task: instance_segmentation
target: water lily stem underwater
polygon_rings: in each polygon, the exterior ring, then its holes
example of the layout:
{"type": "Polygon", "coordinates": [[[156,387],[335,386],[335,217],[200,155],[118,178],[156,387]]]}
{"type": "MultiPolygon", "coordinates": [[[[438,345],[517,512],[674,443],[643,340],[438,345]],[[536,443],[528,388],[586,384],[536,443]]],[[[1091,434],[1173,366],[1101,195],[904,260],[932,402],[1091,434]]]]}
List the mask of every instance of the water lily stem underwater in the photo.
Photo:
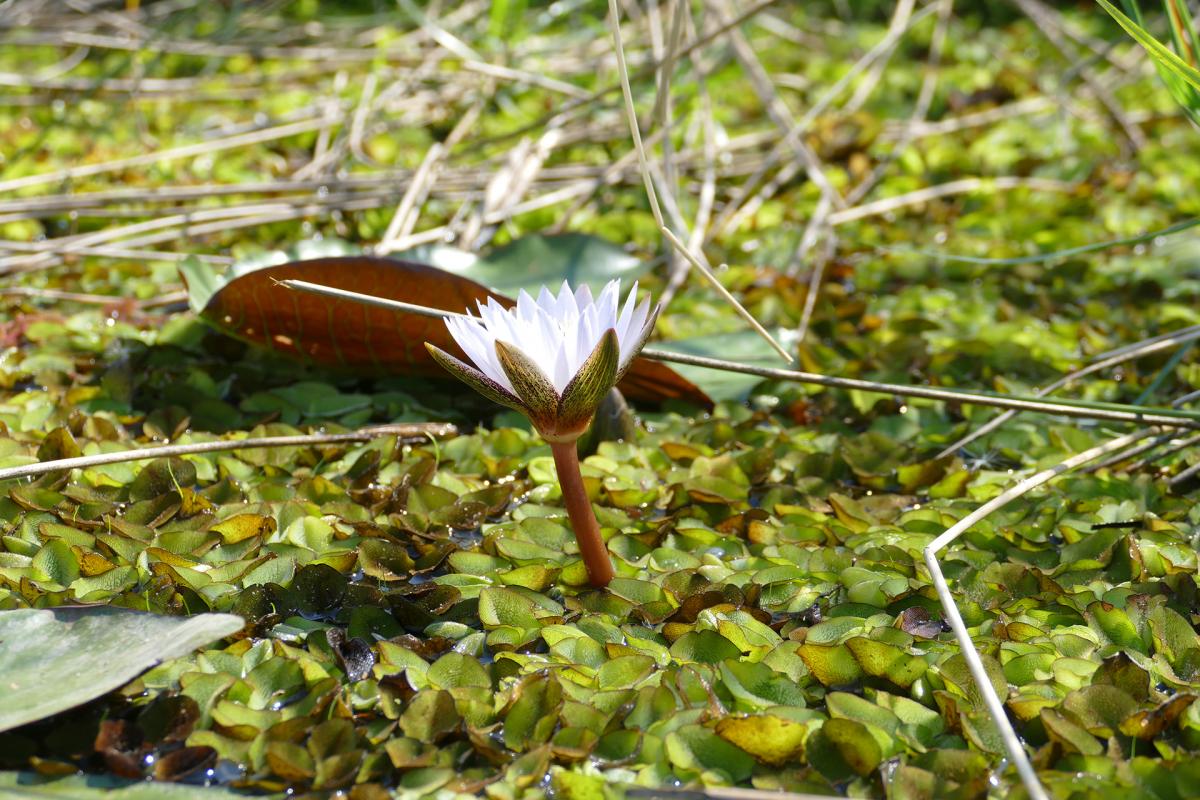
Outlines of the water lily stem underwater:
{"type": "Polygon", "coordinates": [[[563,497],[590,583],[599,589],[607,586],[614,576],[614,569],[584,485],[581,474],[576,443],[572,442],[552,442],[551,447],[563,497]]]}

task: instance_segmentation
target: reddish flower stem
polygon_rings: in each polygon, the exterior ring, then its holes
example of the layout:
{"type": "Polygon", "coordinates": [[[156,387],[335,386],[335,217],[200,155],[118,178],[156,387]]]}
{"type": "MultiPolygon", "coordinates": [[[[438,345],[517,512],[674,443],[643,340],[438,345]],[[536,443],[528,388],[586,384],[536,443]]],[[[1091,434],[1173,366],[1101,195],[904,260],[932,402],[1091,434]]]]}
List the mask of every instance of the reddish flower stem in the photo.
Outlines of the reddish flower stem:
{"type": "Polygon", "coordinates": [[[583,483],[575,441],[550,443],[564,500],[585,567],[591,584],[598,589],[607,586],[614,576],[614,569],[583,483]]]}

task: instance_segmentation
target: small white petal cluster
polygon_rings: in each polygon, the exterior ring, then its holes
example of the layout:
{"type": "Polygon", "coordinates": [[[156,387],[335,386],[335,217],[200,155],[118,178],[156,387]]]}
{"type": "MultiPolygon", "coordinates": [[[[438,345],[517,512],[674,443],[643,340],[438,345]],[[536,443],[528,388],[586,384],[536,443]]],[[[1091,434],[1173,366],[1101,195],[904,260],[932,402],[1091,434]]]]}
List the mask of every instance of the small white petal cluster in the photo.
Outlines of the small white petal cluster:
{"type": "Polygon", "coordinates": [[[510,392],[515,391],[498,358],[495,345],[497,340],[518,348],[540,367],[560,395],[609,329],[615,330],[620,349],[618,373],[623,373],[645,339],[644,330],[650,315],[650,301],[636,302],[637,283],[631,289],[623,306],[620,302],[620,280],[607,283],[596,300],[586,284],[573,292],[565,280],[556,296],[543,286],[536,300],[523,290],[514,308],[505,310],[494,298],[479,304],[480,317],[459,316],[447,318],[446,323],[451,335],[478,369],[489,378],[510,392]]]}

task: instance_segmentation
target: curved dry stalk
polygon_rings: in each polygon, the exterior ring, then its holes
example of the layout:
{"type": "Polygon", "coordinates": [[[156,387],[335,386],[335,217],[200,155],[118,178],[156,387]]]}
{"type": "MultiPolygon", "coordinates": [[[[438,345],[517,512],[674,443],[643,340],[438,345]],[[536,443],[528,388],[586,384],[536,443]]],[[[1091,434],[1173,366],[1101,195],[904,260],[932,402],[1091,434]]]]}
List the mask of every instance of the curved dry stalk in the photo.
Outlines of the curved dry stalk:
{"type": "Polygon", "coordinates": [[[326,124],[325,115],[318,117],[207,142],[203,142],[94,164],[89,164],[0,181],[0,193],[9,192],[17,189],[61,182],[77,178],[119,171],[134,167],[153,165],[162,161],[173,160],[217,152],[228,149],[275,140],[318,130],[326,124]]]}
{"type": "MultiPolygon", "coordinates": [[[[504,142],[543,128],[554,118],[589,104],[597,103],[607,96],[622,90],[621,82],[617,81],[593,91],[585,97],[568,100],[551,111],[520,127],[477,142],[470,148],[471,152],[483,151],[504,142]]],[[[676,59],[687,58],[710,44],[734,26],[740,25],[780,0],[759,0],[740,11],[734,19],[719,25],[683,47],[676,54],[676,59]]],[[[644,65],[631,74],[631,78],[638,79],[653,75],[660,65],[656,60],[644,65]]]]}
{"type": "Polygon", "coordinates": [[[1036,800],[1049,800],[992,683],[954,599],[937,558],[939,552],[985,517],[1059,475],[1094,459],[1123,448],[1141,439],[1154,434],[1154,430],[1144,430],[1117,437],[1069,458],[1054,467],[1039,472],[1025,479],[975,510],[932,541],[923,551],[925,562],[930,572],[938,596],[978,690],[1000,733],[1006,749],[1029,795],[1036,800]]]}
{"type": "Polygon", "coordinates": [[[891,18],[887,33],[889,38],[894,38],[894,42],[885,55],[875,63],[859,83],[853,95],[842,110],[844,114],[850,115],[860,110],[866,103],[884,75],[891,57],[894,53],[900,36],[907,28],[915,7],[915,0],[899,0],[891,18]]]}
{"type": "MultiPolygon", "coordinates": [[[[831,183],[819,158],[798,133],[803,131],[780,96],[749,41],[737,25],[729,28],[727,36],[735,55],[752,87],[763,105],[768,116],[784,135],[780,145],[786,147],[804,168],[809,180],[820,189],[822,196],[827,197],[834,207],[840,209],[845,208],[844,198],[831,183]]],[[[719,0],[712,5],[719,22],[726,23],[733,14],[734,8],[727,0],[719,0]]]]}
{"type": "Polygon", "coordinates": [[[1046,401],[1022,396],[995,394],[966,390],[884,383],[860,379],[842,378],[800,371],[739,364],[719,359],[648,349],[641,351],[644,357],[662,361],[754,375],[766,378],[800,383],[957,403],[966,403],[1088,419],[1200,429],[1200,414],[1158,408],[1143,410],[1135,406],[1077,401],[1046,401]]]}
{"type": "MultiPolygon", "coordinates": [[[[283,46],[268,45],[255,47],[256,55],[263,58],[295,59],[315,64],[343,62],[348,63],[364,63],[382,59],[394,64],[407,64],[413,60],[412,52],[400,52],[396,49],[380,50],[373,48],[343,48],[316,46],[283,46]]],[[[145,42],[132,38],[64,30],[50,31],[34,31],[8,38],[6,44],[10,46],[60,46],[64,44],[125,51],[139,51],[147,46],[145,42]]],[[[218,58],[243,57],[247,51],[244,45],[222,45],[204,41],[168,40],[159,38],[152,44],[157,52],[182,54],[218,58]]]]}
{"type": "Polygon", "coordinates": [[[626,65],[620,24],[620,14],[615,0],[609,0],[610,24],[614,40],[615,51],[620,79],[620,84],[631,134],[636,152],[643,182],[652,213],[657,225],[661,228],[665,227],[662,213],[650,173],[633,102],[628,70],[626,65]]]}
{"type": "Polygon", "coordinates": [[[835,226],[873,216],[877,216],[906,207],[950,196],[988,190],[997,191],[1025,188],[1037,191],[1068,193],[1074,192],[1078,187],[1076,183],[1044,178],[1013,176],[973,177],[946,182],[831,213],[828,222],[835,226]]]}
{"type": "Polygon", "coordinates": [[[710,283],[716,290],[755,331],[761,336],[790,364],[794,359],[721,283],[707,267],[665,223],[654,185],[645,151],[633,102],[628,70],[626,65],[620,28],[620,18],[616,0],[609,0],[610,22],[614,40],[621,87],[629,126],[637,154],[643,181],[655,220],[662,234],[680,254],[684,256],[710,283]]]}
{"type": "MultiPolygon", "coordinates": [[[[1136,152],[1144,148],[1147,142],[1145,134],[1127,116],[1110,90],[1097,77],[1093,69],[1071,70],[1088,88],[1128,140],[1128,147],[1122,148],[1124,153],[1136,152]]],[[[1066,48],[1067,30],[1060,13],[1037,0],[1013,0],[1023,13],[1031,19],[1046,39],[1069,64],[1074,60],[1066,48]]],[[[1067,93],[1063,91],[1061,100],[1067,98],[1067,93]]]]}
{"type": "Polygon", "coordinates": [[[378,255],[385,255],[396,250],[394,243],[402,240],[412,232],[419,217],[419,208],[427,196],[433,180],[436,179],[445,150],[442,144],[435,142],[427,151],[408,186],[387,228],[375,250],[378,255]]]}
{"type": "Polygon", "coordinates": [[[921,85],[915,105],[903,133],[887,155],[875,164],[871,172],[856,185],[847,195],[847,203],[855,205],[875,188],[891,166],[909,146],[915,136],[916,126],[925,122],[934,97],[937,81],[937,74],[949,28],[954,0],[937,0],[937,18],[921,85]]]}
{"type": "MultiPolygon", "coordinates": [[[[187,225],[180,229],[161,230],[135,237],[124,242],[127,248],[86,248],[90,255],[126,258],[138,251],[133,248],[214,233],[225,233],[231,230],[302,218],[308,216],[325,217],[337,211],[345,212],[378,208],[387,204],[390,198],[382,194],[342,203],[337,209],[324,203],[313,203],[284,210],[256,213],[239,218],[219,219],[209,222],[187,225]]],[[[9,259],[0,258],[0,275],[43,269],[62,262],[61,254],[42,252],[30,257],[42,260],[16,262],[17,256],[9,259]]],[[[86,249],[82,246],[72,245],[68,252],[81,253],[86,249]]],[[[187,255],[171,260],[182,260],[187,255]]]]}
{"type": "MultiPolygon", "coordinates": [[[[23,254],[0,257],[0,273],[28,271],[57,263],[63,254],[79,254],[110,255],[117,251],[117,257],[126,257],[130,247],[175,240],[178,234],[174,230],[184,226],[199,226],[207,222],[220,222],[216,230],[224,230],[226,220],[234,223],[258,217],[318,213],[330,213],[338,209],[377,207],[390,201],[395,193],[392,189],[357,193],[330,193],[323,196],[294,198],[267,202],[258,201],[212,208],[199,207],[120,226],[84,233],[32,242],[0,242],[0,247],[23,254]],[[117,241],[124,247],[106,244],[117,241]]],[[[186,258],[186,254],[168,253],[160,254],[164,260],[186,258]]],[[[159,257],[156,251],[149,257],[159,257]]]]}
{"type": "Polygon", "coordinates": [[[1168,487],[1174,489],[1186,483],[1196,477],[1200,472],[1200,462],[1183,470],[1171,478],[1167,481],[1168,487]]]}
{"type": "Polygon", "coordinates": [[[405,423],[376,426],[345,433],[327,433],[258,437],[235,440],[224,440],[176,445],[165,445],[62,459],[8,468],[0,469],[0,481],[30,477],[56,471],[99,466],[140,460],[256,448],[295,446],[308,446],[344,442],[362,442],[386,436],[396,436],[403,440],[419,441],[432,437],[450,436],[458,432],[452,423],[405,423]]]}
{"type": "MultiPolygon", "coordinates": [[[[1171,334],[1157,336],[1139,343],[1114,350],[1109,356],[1065,375],[1052,383],[1034,393],[1034,397],[1044,397],[1080,378],[1111,367],[1165,350],[1190,341],[1200,339],[1200,324],[1171,334]]],[[[970,433],[944,448],[935,458],[939,459],[953,454],[962,448],[993,431],[1020,413],[1014,409],[1002,413],[970,433]]]]}
{"type": "MultiPolygon", "coordinates": [[[[1156,436],[1155,438],[1111,455],[1097,463],[1090,465],[1084,472],[1093,473],[1126,461],[1156,448],[1176,438],[1176,432],[1156,436]]],[[[1138,463],[1143,466],[1154,459],[1147,458],[1138,463]]],[[[1189,438],[1189,440],[1200,437],[1200,433],[1189,438]]],[[[1133,465],[1129,471],[1134,471],[1139,465],[1133,465]]],[[[1155,457],[1160,459],[1167,453],[1155,457]]]]}
{"type": "MultiPolygon", "coordinates": [[[[712,239],[726,231],[740,214],[740,210],[755,192],[767,174],[791,152],[790,140],[804,135],[812,125],[862,72],[868,69],[895,45],[895,40],[927,15],[933,12],[934,6],[930,5],[920,10],[909,19],[905,28],[897,32],[889,32],[846,71],[839,79],[826,89],[801,118],[786,128],[784,138],[778,141],[757,172],[736,190],[733,196],[716,219],[707,234],[708,238],[712,239]]],[[[765,94],[768,100],[772,97],[773,87],[767,86],[765,94]]],[[[784,165],[789,171],[798,167],[784,165]]]]}
{"type": "Polygon", "coordinates": [[[146,299],[131,299],[123,296],[82,293],[46,288],[18,286],[0,288],[0,296],[25,297],[36,300],[72,302],[87,305],[115,306],[130,302],[133,307],[143,310],[157,308],[186,301],[188,297],[186,290],[171,291],[146,299]]]}
{"type": "Polygon", "coordinates": [[[958,116],[953,116],[938,120],[907,120],[887,125],[882,139],[913,142],[918,139],[954,133],[1016,118],[1021,116],[1047,113],[1057,111],[1059,106],[1050,98],[1038,96],[978,111],[968,112],[958,116]]]}
{"type": "Polygon", "coordinates": [[[705,266],[691,252],[683,242],[678,239],[666,226],[662,226],[661,232],[690,263],[707,278],[719,295],[732,305],[737,312],[750,326],[757,333],[765,339],[778,354],[790,363],[794,361],[793,356],[779,344],[776,340],[733,296],[705,266]]]}
{"type": "MultiPolygon", "coordinates": [[[[1200,434],[1195,434],[1186,438],[1173,441],[1177,437],[1169,435],[1160,436],[1151,441],[1148,450],[1166,443],[1171,443],[1168,448],[1152,456],[1148,456],[1129,466],[1127,472],[1137,472],[1154,462],[1165,458],[1173,454],[1200,444],[1200,434]]],[[[1146,451],[1136,447],[1117,455],[1123,457],[1119,460],[1125,460],[1146,451]]],[[[1089,470],[1099,469],[1102,465],[1097,465],[1089,470]]]]}
{"type": "MultiPolygon", "coordinates": [[[[815,258],[809,279],[800,321],[796,333],[797,342],[803,342],[807,335],[816,303],[824,277],[825,268],[836,247],[836,242],[830,230],[823,252],[815,258]]],[[[807,225],[797,248],[786,271],[790,275],[804,261],[820,237],[828,215],[833,208],[824,196],[819,200],[814,212],[807,225]]]]}
{"type": "MultiPolygon", "coordinates": [[[[1118,247],[1150,243],[1167,236],[1200,226],[1200,217],[1193,217],[1160,229],[1132,236],[1091,243],[1065,249],[1025,256],[997,258],[964,255],[925,250],[896,247],[882,247],[876,248],[881,252],[918,256],[949,262],[973,264],[989,266],[1010,266],[1050,262],[1118,247]]],[[[1115,354],[1115,350],[1106,355],[1115,354]]]]}

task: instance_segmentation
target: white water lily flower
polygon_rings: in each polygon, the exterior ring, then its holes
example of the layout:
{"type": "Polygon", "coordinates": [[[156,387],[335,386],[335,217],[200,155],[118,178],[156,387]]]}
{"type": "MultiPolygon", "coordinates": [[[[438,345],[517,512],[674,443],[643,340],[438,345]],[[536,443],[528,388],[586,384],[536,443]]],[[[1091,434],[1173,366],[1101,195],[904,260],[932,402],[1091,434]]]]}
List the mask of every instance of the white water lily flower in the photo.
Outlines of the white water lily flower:
{"type": "Polygon", "coordinates": [[[493,298],[478,304],[480,317],[460,316],[446,318],[447,329],[474,365],[470,365],[427,343],[431,355],[446,369],[490,399],[525,413],[548,441],[570,441],[583,433],[603,398],[624,374],[652,331],[658,310],[651,311],[649,300],[636,303],[636,282],[622,307],[619,280],[609,281],[596,300],[586,284],[573,292],[565,280],[557,296],[543,286],[536,299],[522,290],[514,308],[505,308],[493,298]]]}

